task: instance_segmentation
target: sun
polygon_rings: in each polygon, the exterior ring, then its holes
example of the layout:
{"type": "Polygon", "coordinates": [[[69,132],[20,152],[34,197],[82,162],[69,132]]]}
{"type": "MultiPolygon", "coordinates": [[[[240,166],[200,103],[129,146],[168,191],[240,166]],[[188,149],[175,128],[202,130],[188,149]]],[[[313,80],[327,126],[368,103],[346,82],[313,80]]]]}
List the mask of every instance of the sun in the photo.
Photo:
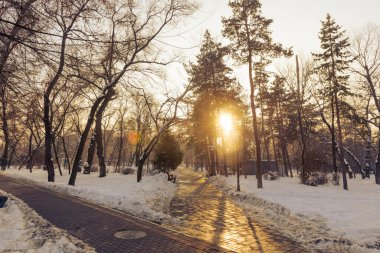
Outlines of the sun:
{"type": "Polygon", "coordinates": [[[221,127],[223,130],[224,135],[228,135],[231,132],[232,128],[232,117],[229,113],[223,112],[221,112],[220,115],[219,119],[219,123],[221,127]]]}

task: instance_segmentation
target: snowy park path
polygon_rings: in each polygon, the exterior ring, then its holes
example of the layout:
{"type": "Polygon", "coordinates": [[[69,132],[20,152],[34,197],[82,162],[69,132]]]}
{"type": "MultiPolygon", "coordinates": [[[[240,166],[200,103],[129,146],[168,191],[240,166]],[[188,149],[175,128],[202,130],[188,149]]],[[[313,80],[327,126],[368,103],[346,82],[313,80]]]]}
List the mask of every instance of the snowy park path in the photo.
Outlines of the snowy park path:
{"type": "Polygon", "coordinates": [[[5,176],[0,176],[0,189],[11,194],[21,199],[45,219],[57,227],[65,230],[70,234],[94,247],[97,252],[115,253],[120,252],[142,252],[146,253],[155,252],[181,252],[185,253],[206,252],[225,252],[225,250],[214,245],[186,236],[152,223],[146,222],[121,212],[106,208],[84,201],[83,200],[50,190],[28,183],[20,182],[5,176]],[[115,233],[124,230],[140,232],[127,234],[127,236],[136,235],[146,235],[138,239],[119,239],[114,236],[115,233]]]}
{"type": "Polygon", "coordinates": [[[187,168],[178,168],[178,181],[179,187],[176,195],[172,201],[171,206],[171,215],[183,221],[179,224],[170,225],[171,228],[187,235],[207,241],[229,250],[237,252],[306,252],[299,244],[282,236],[278,233],[267,227],[260,225],[260,222],[247,217],[242,209],[236,205],[226,196],[213,185],[208,183],[204,176],[187,168]]]}

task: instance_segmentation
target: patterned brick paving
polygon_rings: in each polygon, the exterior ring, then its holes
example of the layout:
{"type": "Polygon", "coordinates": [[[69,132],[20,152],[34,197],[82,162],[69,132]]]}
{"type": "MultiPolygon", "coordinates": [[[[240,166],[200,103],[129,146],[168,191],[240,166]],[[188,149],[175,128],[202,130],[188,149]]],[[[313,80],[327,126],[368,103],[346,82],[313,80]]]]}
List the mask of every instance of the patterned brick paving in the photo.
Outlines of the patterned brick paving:
{"type": "Polygon", "coordinates": [[[143,221],[126,214],[92,204],[82,200],[62,194],[54,192],[29,184],[13,180],[4,176],[0,176],[0,189],[10,193],[21,199],[43,217],[56,226],[69,232],[69,233],[96,248],[97,252],[114,253],[121,252],[125,253],[134,252],[146,253],[155,252],[181,252],[185,253],[208,252],[230,252],[222,248],[206,242],[183,235],[158,225],[143,221]],[[118,239],[113,236],[115,232],[125,229],[143,231],[148,235],[143,238],[132,240],[128,240],[118,239]]]}
{"type": "Polygon", "coordinates": [[[178,178],[179,188],[176,195],[171,204],[171,215],[184,221],[178,225],[174,224],[169,226],[170,228],[180,232],[206,241],[215,244],[232,251],[241,252],[266,252],[270,253],[279,252],[306,252],[299,244],[281,235],[277,232],[257,221],[247,218],[243,210],[237,206],[226,196],[214,186],[207,183],[206,179],[199,174],[194,172],[190,169],[180,168],[178,178]]]}

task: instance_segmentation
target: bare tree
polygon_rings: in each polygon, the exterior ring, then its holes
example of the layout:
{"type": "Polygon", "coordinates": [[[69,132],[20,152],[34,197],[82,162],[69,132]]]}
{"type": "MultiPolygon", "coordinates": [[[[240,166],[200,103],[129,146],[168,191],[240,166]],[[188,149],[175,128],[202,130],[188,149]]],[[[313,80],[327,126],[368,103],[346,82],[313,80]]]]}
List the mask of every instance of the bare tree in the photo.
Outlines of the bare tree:
{"type": "MultiPolygon", "coordinates": [[[[380,82],[380,27],[372,24],[369,24],[363,29],[356,33],[352,40],[351,47],[351,53],[355,56],[355,61],[351,68],[352,71],[361,77],[365,79],[365,88],[368,89],[377,110],[377,115],[380,115],[380,107],[379,92],[377,88],[380,82]]],[[[378,153],[376,163],[376,184],[380,184],[380,136],[379,134],[378,146],[378,153]]],[[[367,121],[376,126],[380,130],[380,122],[367,121]]]]}
{"type": "Polygon", "coordinates": [[[89,4],[90,0],[70,0],[72,1],[58,2],[45,11],[50,14],[53,20],[55,20],[57,25],[61,32],[59,63],[54,68],[54,73],[51,79],[48,80],[44,94],[43,118],[45,127],[45,165],[48,172],[48,181],[53,183],[55,179],[54,166],[52,158],[52,144],[53,140],[52,131],[52,125],[50,111],[51,104],[50,97],[62,74],[65,65],[67,41],[71,32],[75,29],[75,25],[80,21],[82,15],[86,13],[89,9],[87,8],[89,4]]]}
{"type": "Polygon", "coordinates": [[[174,124],[175,124],[177,120],[177,115],[179,108],[179,104],[189,91],[191,86],[188,86],[182,94],[175,98],[169,97],[163,102],[162,102],[155,111],[150,100],[144,89],[140,89],[144,98],[149,111],[149,115],[154,123],[155,129],[155,133],[144,148],[143,148],[140,156],[136,157],[137,163],[137,182],[140,182],[142,179],[142,173],[143,167],[147,159],[153,150],[158,141],[162,134],[174,124]]]}
{"type": "Polygon", "coordinates": [[[36,4],[37,0],[28,0],[24,1],[2,1],[0,8],[0,17],[1,15],[0,24],[0,91],[1,113],[1,117],[2,129],[4,137],[4,150],[0,160],[1,162],[1,169],[5,171],[9,156],[10,135],[8,127],[8,117],[7,113],[9,100],[8,90],[12,89],[10,80],[17,70],[17,62],[16,58],[13,58],[15,52],[19,47],[24,45],[24,41],[29,39],[33,36],[34,32],[30,30],[24,29],[21,27],[27,27],[31,29],[36,26],[38,19],[35,14],[34,8],[36,4]]]}
{"type": "Polygon", "coordinates": [[[310,107],[314,107],[311,94],[311,90],[313,86],[312,80],[314,65],[312,60],[300,58],[296,55],[295,64],[290,65],[284,69],[279,69],[278,71],[285,81],[292,96],[297,113],[297,118],[299,138],[299,145],[301,150],[300,155],[301,167],[300,165],[301,176],[301,180],[303,183],[307,180],[306,165],[306,159],[308,143],[308,140],[310,136],[310,123],[312,115],[310,115],[310,107]]]}
{"type": "Polygon", "coordinates": [[[75,157],[72,171],[69,182],[70,185],[75,185],[76,176],[81,158],[88,134],[93,123],[95,115],[100,105],[105,98],[116,86],[127,72],[133,72],[140,65],[140,71],[143,65],[149,66],[151,64],[164,64],[159,57],[159,52],[155,51],[152,46],[155,39],[162,31],[165,27],[176,21],[179,17],[192,13],[195,5],[191,2],[177,1],[172,0],[170,1],[151,1],[148,3],[144,2],[145,6],[136,2],[131,1],[121,2],[117,8],[119,15],[123,17],[123,22],[118,23],[119,27],[114,30],[122,29],[123,32],[117,33],[122,37],[118,39],[120,47],[118,49],[118,56],[114,62],[115,66],[121,66],[112,74],[112,79],[108,80],[92,105],[90,111],[75,157]]]}

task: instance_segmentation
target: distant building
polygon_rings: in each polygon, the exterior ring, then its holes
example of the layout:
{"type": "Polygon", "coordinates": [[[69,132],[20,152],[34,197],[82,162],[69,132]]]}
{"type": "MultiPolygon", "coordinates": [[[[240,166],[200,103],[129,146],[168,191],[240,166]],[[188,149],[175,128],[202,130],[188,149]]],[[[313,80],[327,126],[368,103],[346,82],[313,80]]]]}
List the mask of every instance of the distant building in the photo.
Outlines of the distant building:
{"type": "MultiPolygon", "coordinates": [[[[274,172],[278,172],[280,177],[285,175],[283,165],[277,164],[277,167],[275,161],[270,161],[262,160],[261,162],[263,174],[269,171],[274,172]]],[[[246,161],[242,161],[242,174],[252,175],[256,175],[256,170],[257,172],[256,165],[256,160],[244,160],[246,161]]]]}

